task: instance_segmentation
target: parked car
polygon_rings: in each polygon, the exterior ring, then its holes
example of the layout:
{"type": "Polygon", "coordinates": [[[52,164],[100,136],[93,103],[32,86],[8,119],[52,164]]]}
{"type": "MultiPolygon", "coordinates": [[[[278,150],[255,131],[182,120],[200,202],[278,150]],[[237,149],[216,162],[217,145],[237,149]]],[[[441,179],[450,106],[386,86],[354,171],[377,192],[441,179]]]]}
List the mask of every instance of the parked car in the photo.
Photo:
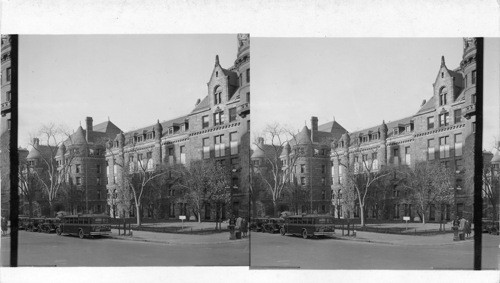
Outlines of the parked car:
{"type": "Polygon", "coordinates": [[[275,233],[279,232],[281,227],[284,222],[284,219],[282,218],[270,218],[264,223],[263,224],[263,231],[266,232],[271,233],[275,233]]]}
{"type": "Polygon", "coordinates": [[[42,223],[39,224],[40,229],[40,233],[41,232],[49,233],[56,232],[56,230],[59,226],[60,222],[61,222],[59,218],[45,218],[42,223]]]}
{"type": "Polygon", "coordinates": [[[499,235],[499,230],[500,223],[497,219],[497,221],[493,221],[490,219],[482,219],[482,232],[485,233],[485,232],[490,234],[499,235]]]}
{"type": "Polygon", "coordinates": [[[267,222],[267,218],[253,218],[250,223],[249,226],[249,230],[252,231],[260,232],[264,232],[263,225],[267,222]]]}
{"type": "Polygon", "coordinates": [[[29,222],[29,217],[27,216],[19,216],[18,229],[21,230],[26,230],[26,228],[29,222]]]}
{"type": "Polygon", "coordinates": [[[26,226],[26,230],[28,231],[35,232],[41,232],[40,228],[40,224],[43,223],[44,219],[45,218],[30,218],[26,226]]]}

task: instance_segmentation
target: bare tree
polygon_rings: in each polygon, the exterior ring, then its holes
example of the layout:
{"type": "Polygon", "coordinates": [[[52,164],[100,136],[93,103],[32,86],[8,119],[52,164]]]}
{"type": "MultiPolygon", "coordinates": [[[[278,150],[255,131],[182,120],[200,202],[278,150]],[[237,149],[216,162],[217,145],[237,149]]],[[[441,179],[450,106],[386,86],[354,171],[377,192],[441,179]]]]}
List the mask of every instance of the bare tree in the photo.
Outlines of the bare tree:
{"type": "Polygon", "coordinates": [[[71,161],[80,153],[77,151],[70,151],[64,155],[64,162],[57,163],[55,159],[59,148],[65,143],[71,145],[72,143],[71,136],[65,128],[52,123],[47,125],[42,126],[36,135],[40,138],[33,138],[31,145],[36,152],[38,152],[37,165],[28,165],[37,167],[33,171],[36,175],[44,192],[47,196],[50,208],[50,214],[54,215],[53,206],[61,190],[70,171],[71,161]]]}
{"type": "Polygon", "coordinates": [[[36,173],[33,168],[28,167],[26,162],[20,162],[18,176],[19,174],[19,189],[20,193],[23,197],[23,199],[27,201],[28,205],[29,217],[33,217],[33,203],[35,200],[36,194],[41,188],[40,186],[41,184],[36,173]]]}
{"type": "Polygon", "coordinates": [[[348,158],[344,157],[347,153],[335,146],[332,148],[332,154],[338,161],[338,165],[343,168],[342,172],[345,172],[346,179],[341,182],[340,185],[342,189],[342,197],[343,203],[352,209],[355,203],[359,204],[361,225],[365,227],[365,208],[368,194],[376,189],[377,183],[391,174],[391,171],[385,167],[379,166],[378,161],[376,157],[377,151],[376,149],[363,149],[358,146],[355,149],[349,149],[348,154],[352,155],[352,163],[348,158]]]}
{"type": "Polygon", "coordinates": [[[485,162],[483,167],[482,174],[482,178],[483,184],[482,188],[483,196],[491,205],[491,219],[495,221],[497,220],[498,214],[497,209],[498,203],[500,196],[500,170],[497,168],[493,168],[493,165],[489,162],[485,162]]]}
{"type": "Polygon", "coordinates": [[[453,185],[454,173],[443,165],[436,162],[427,162],[417,162],[412,168],[408,167],[402,167],[398,169],[398,173],[401,178],[400,184],[409,191],[409,195],[408,199],[416,208],[418,213],[422,218],[422,223],[425,224],[425,214],[431,205],[440,204],[451,204],[454,200],[454,190],[453,185]]]}
{"type": "Polygon", "coordinates": [[[263,185],[270,193],[272,197],[274,215],[277,216],[278,212],[278,201],[282,196],[287,184],[292,180],[296,162],[299,157],[304,154],[299,150],[290,153],[288,158],[283,163],[281,157],[282,151],[290,148],[289,142],[295,141],[296,132],[295,134],[290,130],[276,123],[267,126],[258,140],[254,142],[255,148],[263,152],[262,161],[263,164],[259,164],[258,169],[256,169],[256,173],[261,176],[261,180],[263,185]]]}
{"type": "Polygon", "coordinates": [[[174,185],[183,189],[183,194],[197,218],[198,222],[201,222],[201,212],[205,204],[213,202],[226,204],[230,198],[230,190],[229,186],[230,174],[229,170],[213,160],[197,160],[191,162],[188,167],[180,168],[181,180],[174,185]]]}

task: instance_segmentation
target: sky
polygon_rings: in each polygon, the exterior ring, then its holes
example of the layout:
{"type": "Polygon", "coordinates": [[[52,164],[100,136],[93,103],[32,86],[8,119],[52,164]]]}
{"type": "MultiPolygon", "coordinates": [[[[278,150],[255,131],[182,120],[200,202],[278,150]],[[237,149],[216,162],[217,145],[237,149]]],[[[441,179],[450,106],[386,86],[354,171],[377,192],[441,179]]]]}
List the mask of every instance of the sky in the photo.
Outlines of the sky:
{"type": "Polygon", "coordinates": [[[157,120],[164,121],[188,114],[194,107],[197,99],[203,99],[207,94],[207,85],[218,53],[222,68],[232,67],[237,54],[237,35],[232,35],[20,35],[19,54],[19,115],[18,144],[22,147],[28,147],[31,137],[42,125],[50,123],[61,124],[71,130],[76,130],[80,124],[85,128],[85,117],[92,117],[94,125],[109,120],[122,130],[127,131],[155,124],[157,120]]]}
{"type": "MultiPolygon", "coordinates": [[[[269,123],[276,122],[298,131],[306,124],[310,129],[310,117],[317,116],[320,125],[334,119],[350,132],[381,124],[383,120],[387,122],[410,116],[416,113],[424,99],[429,100],[433,94],[433,87],[441,62],[441,56],[445,57],[446,66],[450,69],[458,68],[462,59],[463,45],[463,38],[263,38],[253,37],[252,44],[252,133],[256,137],[269,123]]],[[[491,150],[495,140],[499,137],[500,124],[499,79],[499,53],[500,48],[499,39],[485,39],[485,46],[485,110],[484,148],[491,150]]]]}

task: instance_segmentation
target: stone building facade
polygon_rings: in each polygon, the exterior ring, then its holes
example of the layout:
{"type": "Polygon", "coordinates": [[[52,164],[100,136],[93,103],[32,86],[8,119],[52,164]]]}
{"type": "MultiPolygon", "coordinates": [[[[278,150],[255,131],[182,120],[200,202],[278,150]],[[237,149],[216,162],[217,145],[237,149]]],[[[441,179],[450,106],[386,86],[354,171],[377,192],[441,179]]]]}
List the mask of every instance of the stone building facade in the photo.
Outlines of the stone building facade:
{"type": "MultiPolygon", "coordinates": [[[[161,164],[168,166],[179,164],[188,166],[192,160],[214,159],[221,164],[230,168],[232,172],[231,207],[222,208],[222,218],[228,217],[228,209],[235,214],[245,216],[248,212],[248,182],[250,111],[250,39],[248,34],[239,34],[238,39],[238,53],[234,65],[226,69],[221,66],[217,55],[207,85],[207,94],[203,99],[197,101],[194,108],[186,115],[162,122],[158,121],[152,125],[125,133],[117,134],[106,154],[106,163],[108,199],[111,214],[117,217],[133,217],[135,212],[131,204],[134,197],[123,191],[123,170],[133,170],[144,163],[149,171],[161,164]]],[[[180,214],[189,217],[191,213],[186,202],[174,188],[169,186],[165,189],[169,192],[163,204],[167,212],[159,217],[166,218],[177,218],[180,214]]],[[[201,214],[204,219],[212,220],[216,218],[214,204],[206,203],[201,214]]],[[[152,216],[146,207],[143,216],[152,216]]]]}
{"type": "Polygon", "coordinates": [[[10,213],[10,180],[9,176],[10,172],[10,163],[9,150],[11,111],[11,100],[12,96],[11,87],[12,78],[11,55],[11,44],[12,38],[8,35],[2,35],[1,40],[1,107],[0,130],[0,167],[1,177],[0,175],[1,183],[1,216],[9,217],[10,213]]]}
{"type": "MultiPolygon", "coordinates": [[[[293,172],[294,176],[293,181],[309,191],[309,204],[304,204],[301,209],[297,209],[294,213],[329,213],[338,217],[359,217],[359,206],[352,211],[341,204],[345,196],[341,190],[347,179],[347,171],[343,164],[356,170],[363,170],[363,162],[370,164],[375,171],[385,166],[411,166],[420,161],[439,162],[456,172],[454,184],[456,205],[441,206],[435,205],[427,213],[426,218],[431,221],[438,221],[442,219],[450,219],[455,213],[469,217],[472,212],[471,191],[474,185],[466,180],[472,180],[471,174],[474,170],[474,155],[473,151],[475,127],[476,75],[476,42],[474,38],[465,38],[463,44],[463,58],[459,67],[450,70],[446,65],[444,57],[442,57],[433,86],[433,94],[429,100],[425,100],[414,114],[395,121],[380,124],[366,129],[349,133],[335,121],[318,126],[316,117],[311,117],[311,129],[306,126],[283,148],[281,155],[283,167],[289,166],[296,153],[300,153],[295,162],[293,172]]],[[[409,204],[404,202],[402,192],[395,185],[380,197],[390,203],[389,208],[373,205],[365,207],[366,218],[389,219],[400,219],[404,216],[416,216],[415,209],[409,204]]],[[[265,148],[265,144],[255,149],[251,159],[261,165],[266,153],[258,148],[265,148]]],[[[282,209],[290,209],[283,204],[282,209]]]]}
{"type": "MultiPolygon", "coordinates": [[[[468,37],[464,42],[463,57],[460,66],[452,70],[447,68],[443,56],[433,87],[433,95],[428,101],[424,101],[416,113],[410,116],[388,123],[383,122],[377,126],[343,135],[341,139],[333,146],[331,155],[332,167],[332,193],[342,197],[342,183],[347,177],[346,170],[342,171],[342,158],[347,163],[363,170],[363,160],[373,165],[373,170],[377,170],[385,165],[396,166],[406,165],[411,166],[420,161],[438,162],[455,172],[456,208],[449,205],[439,207],[431,205],[426,218],[431,221],[448,220],[456,213],[460,216],[470,217],[472,213],[471,191],[474,186],[465,182],[468,173],[474,172],[474,156],[473,152],[475,127],[476,75],[476,40],[468,37]]],[[[411,205],[402,201],[402,194],[396,185],[386,197],[392,199],[391,207],[386,211],[379,211],[381,207],[371,206],[366,208],[366,216],[376,218],[402,219],[402,216],[409,216],[413,219],[416,214],[411,205]]],[[[340,210],[335,209],[336,216],[344,216],[346,212],[344,208],[340,210]]],[[[354,210],[354,217],[358,214],[354,210]]]]}

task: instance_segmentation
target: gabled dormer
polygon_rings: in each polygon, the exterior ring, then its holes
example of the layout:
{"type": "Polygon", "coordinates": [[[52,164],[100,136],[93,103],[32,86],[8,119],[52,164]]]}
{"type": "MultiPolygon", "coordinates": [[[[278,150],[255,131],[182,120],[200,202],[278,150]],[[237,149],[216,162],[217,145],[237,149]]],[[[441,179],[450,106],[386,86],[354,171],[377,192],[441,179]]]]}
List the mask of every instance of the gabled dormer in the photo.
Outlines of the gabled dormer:
{"type": "Polygon", "coordinates": [[[226,103],[230,100],[236,89],[237,82],[238,78],[236,73],[222,68],[220,64],[218,54],[215,60],[215,65],[212,74],[208,83],[208,95],[210,103],[210,106],[215,106],[226,103]]]}
{"type": "Polygon", "coordinates": [[[441,107],[447,107],[451,105],[456,100],[459,95],[462,88],[463,79],[461,73],[456,71],[450,70],[446,67],[444,56],[442,56],[441,61],[441,65],[433,86],[434,89],[435,105],[436,108],[441,107]]]}

